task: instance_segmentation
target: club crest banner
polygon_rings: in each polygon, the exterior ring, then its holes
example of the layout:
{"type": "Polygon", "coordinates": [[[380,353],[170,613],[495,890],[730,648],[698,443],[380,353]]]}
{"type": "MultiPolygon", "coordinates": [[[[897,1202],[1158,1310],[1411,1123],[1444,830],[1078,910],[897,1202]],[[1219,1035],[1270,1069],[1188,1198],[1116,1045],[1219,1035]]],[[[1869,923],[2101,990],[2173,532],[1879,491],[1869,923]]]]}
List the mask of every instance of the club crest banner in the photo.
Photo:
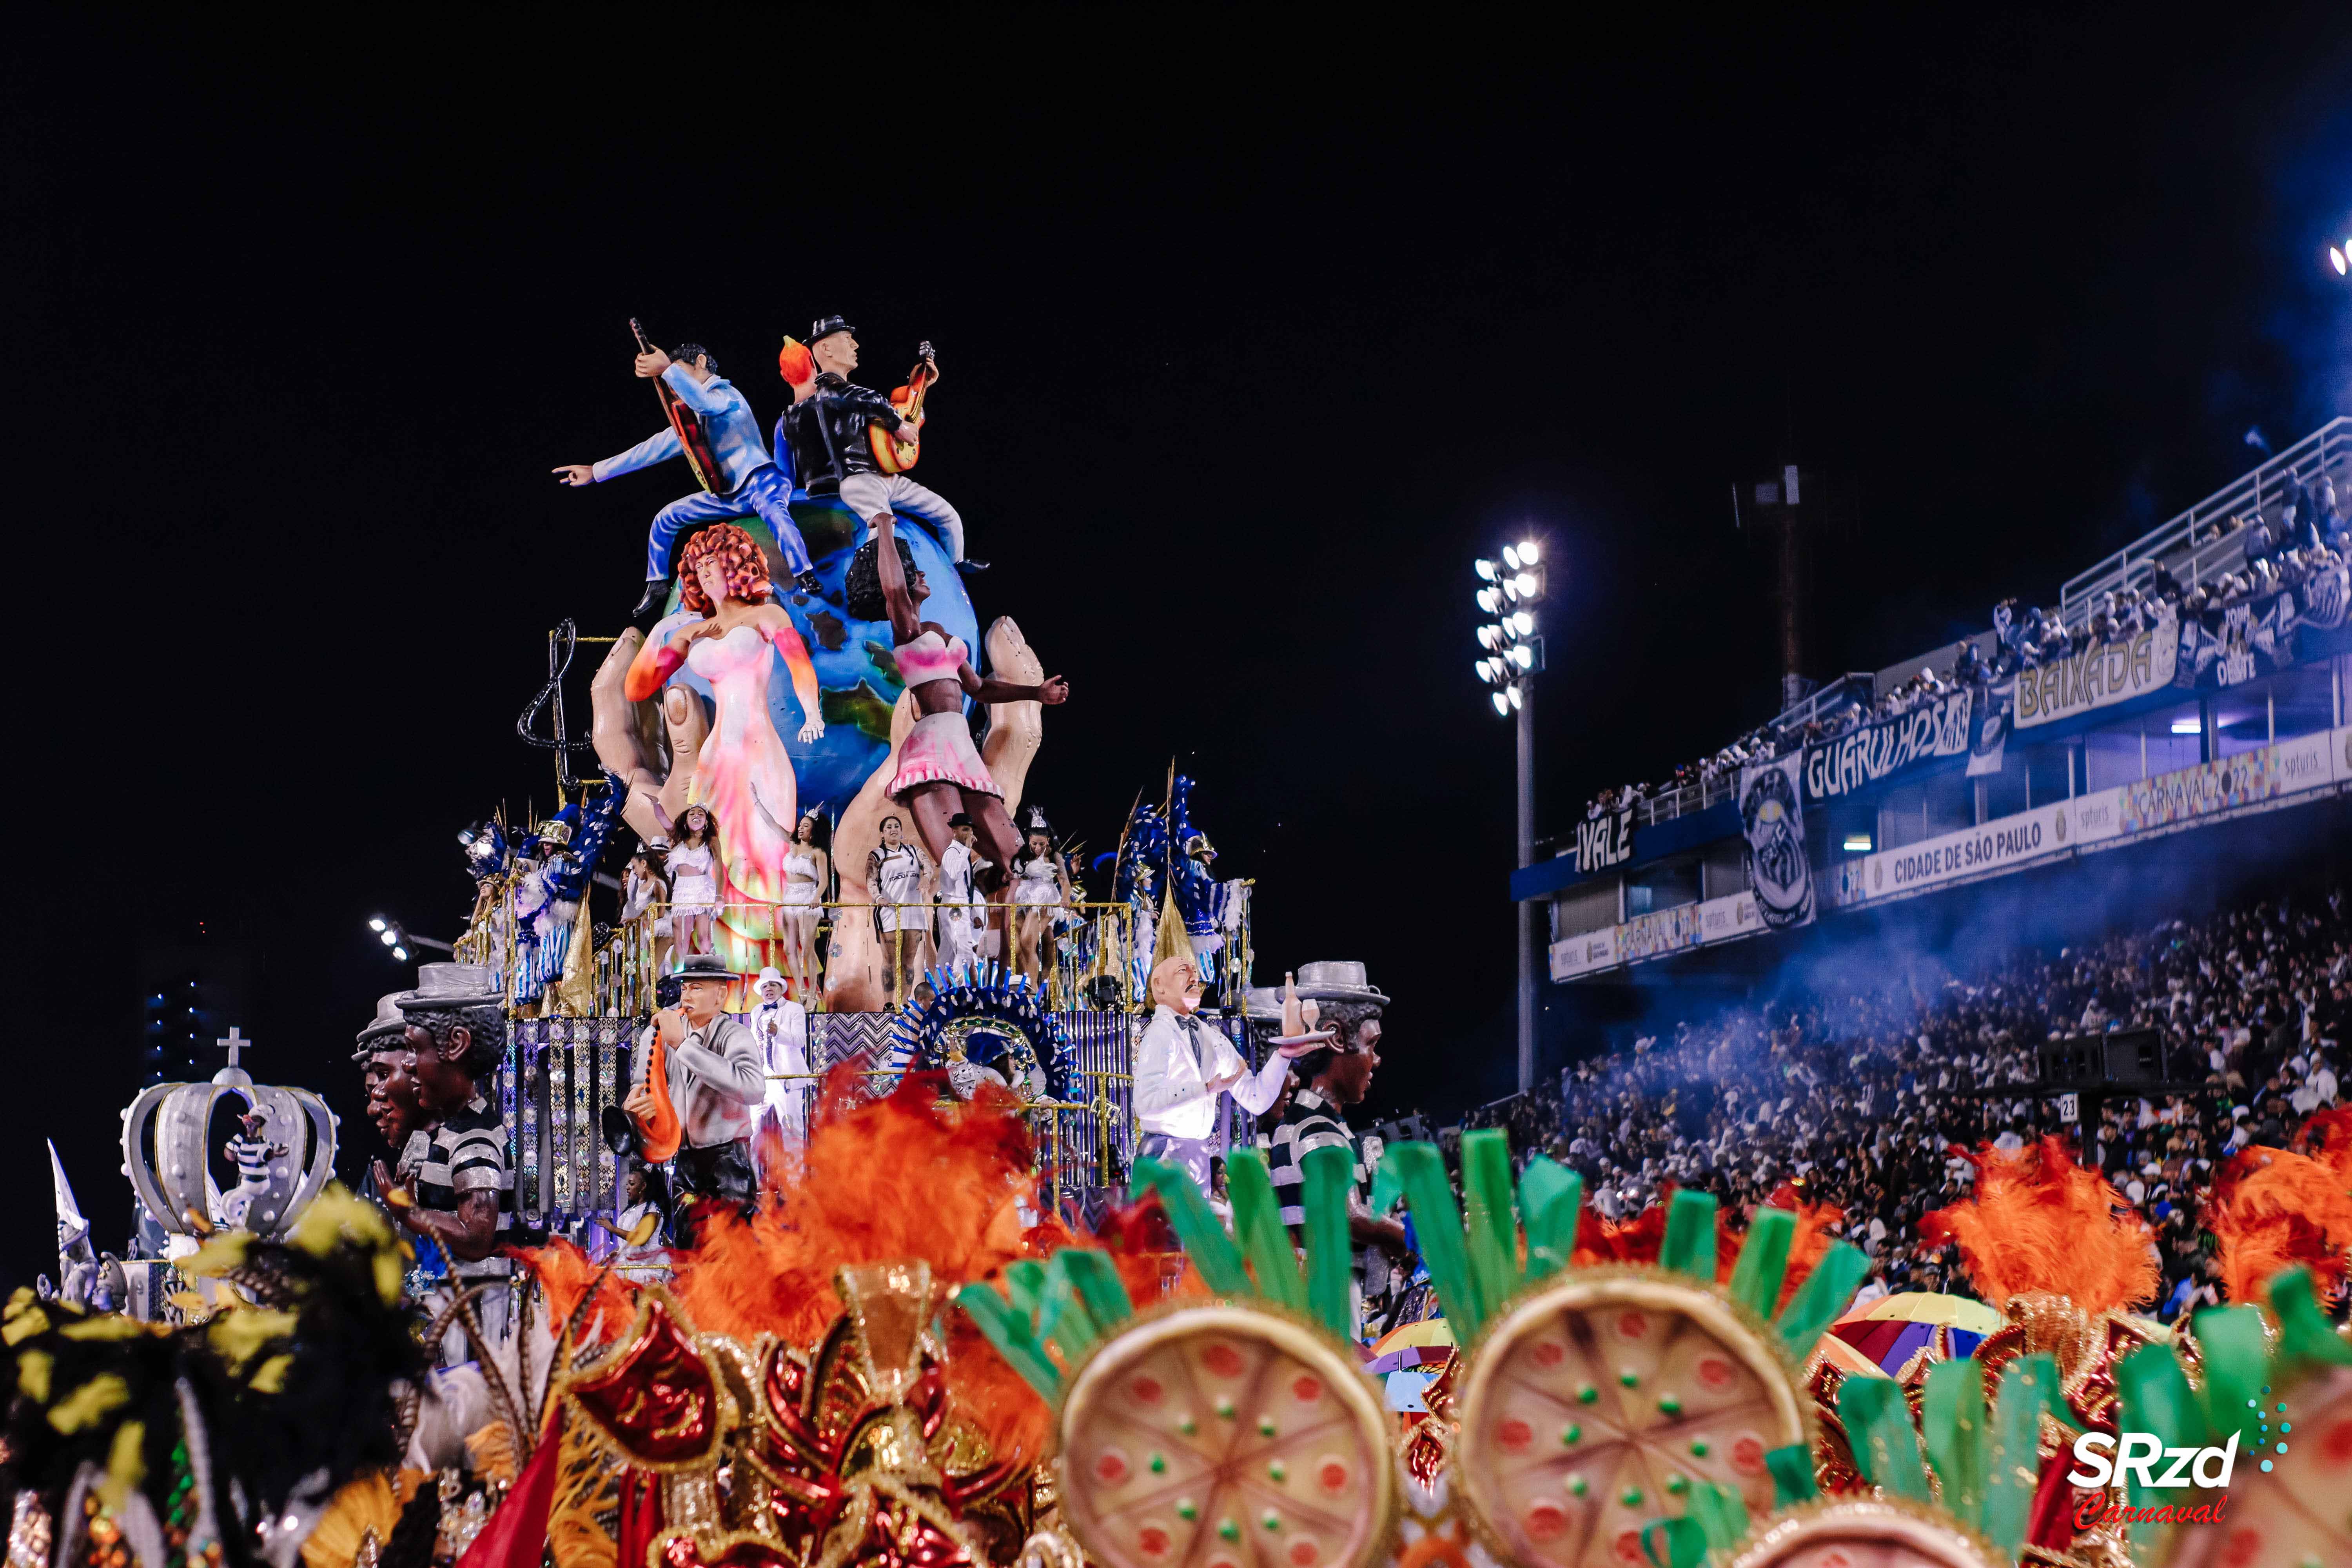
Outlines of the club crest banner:
{"type": "Polygon", "coordinates": [[[1970,776],[1999,774],[2004,763],[2006,739],[2016,721],[2015,703],[2022,689],[2022,680],[2030,679],[2029,675],[1974,688],[1975,702],[1971,711],[1971,749],[1966,773],[1970,776]]]}
{"type": "MultiPolygon", "coordinates": [[[[1766,929],[1785,930],[1810,923],[1815,915],[1815,897],[1805,845],[1800,772],[1813,753],[1795,753],[1770,763],[1742,768],[1739,805],[1757,913],[1766,929]]],[[[1960,745],[1966,745],[1966,724],[1963,717],[1960,745]]],[[[1959,703],[1965,716],[1966,697],[1959,703]]]]}
{"type": "Polygon", "coordinates": [[[2352,567],[2341,563],[2313,574],[2294,586],[2202,612],[2179,622],[2176,658],[2178,684],[2210,689],[2226,688],[2288,667],[2298,659],[2295,633],[2302,626],[2323,632],[2343,626],[2352,605],[2352,567]]]}
{"type": "Polygon", "coordinates": [[[1803,798],[1816,803],[1879,784],[1916,763],[1970,752],[1972,694],[1962,690],[1889,720],[1863,728],[1803,752],[1803,798]]]}

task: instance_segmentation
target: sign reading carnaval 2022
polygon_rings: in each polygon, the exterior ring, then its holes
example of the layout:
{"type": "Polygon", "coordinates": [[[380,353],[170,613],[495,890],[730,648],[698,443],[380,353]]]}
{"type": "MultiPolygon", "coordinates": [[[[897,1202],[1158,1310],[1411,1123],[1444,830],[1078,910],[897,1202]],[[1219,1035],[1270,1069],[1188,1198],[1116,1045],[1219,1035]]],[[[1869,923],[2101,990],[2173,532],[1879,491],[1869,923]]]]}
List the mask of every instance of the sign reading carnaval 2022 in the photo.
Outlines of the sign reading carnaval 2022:
{"type": "Polygon", "coordinates": [[[1831,742],[1806,749],[1803,761],[1803,792],[1808,802],[1825,800],[1877,784],[1916,763],[1970,752],[1971,694],[1964,690],[1885,721],[1861,728],[1831,742]]]}
{"type": "Polygon", "coordinates": [[[2094,646],[2072,657],[2045,663],[2020,673],[2017,679],[2013,723],[2017,729],[2032,728],[2137,697],[2175,683],[2179,643],[2176,609],[2168,604],[2160,608],[2157,626],[2130,639],[2094,646]]]}

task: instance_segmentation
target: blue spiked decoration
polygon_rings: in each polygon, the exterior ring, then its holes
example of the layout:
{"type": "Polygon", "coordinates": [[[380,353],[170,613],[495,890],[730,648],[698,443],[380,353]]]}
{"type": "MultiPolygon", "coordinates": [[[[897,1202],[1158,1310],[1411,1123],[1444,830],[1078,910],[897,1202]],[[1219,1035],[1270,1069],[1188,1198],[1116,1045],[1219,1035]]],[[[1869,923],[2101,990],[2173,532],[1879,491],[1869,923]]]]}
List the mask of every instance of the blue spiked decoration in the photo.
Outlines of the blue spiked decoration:
{"type": "Polygon", "coordinates": [[[995,961],[982,960],[971,964],[931,969],[927,977],[932,998],[906,1005],[893,1020],[882,1066],[893,1072],[946,1070],[955,1082],[957,1062],[993,1070],[1025,1098],[1079,1099],[1075,1049],[1060,1019],[1052,1012],[1041,989],[1024,976],[1013,975],[995,961]]]}

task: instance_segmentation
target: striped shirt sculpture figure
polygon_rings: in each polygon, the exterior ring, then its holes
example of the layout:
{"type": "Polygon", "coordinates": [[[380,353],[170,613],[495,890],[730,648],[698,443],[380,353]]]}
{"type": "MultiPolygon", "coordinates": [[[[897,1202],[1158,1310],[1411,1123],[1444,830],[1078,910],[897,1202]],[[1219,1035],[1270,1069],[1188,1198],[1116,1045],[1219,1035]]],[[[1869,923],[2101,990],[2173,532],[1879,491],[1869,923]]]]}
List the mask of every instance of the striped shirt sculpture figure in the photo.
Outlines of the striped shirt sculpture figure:
{"type": "Polygon", "coordinates": [[[488,1355],[505,1338],[510,1266],[499,1251],[513,1218],[514,1194],[501,1119],[486,1094],[504,1059],[507,1036],[504,987],[491,970],[467,963],[430,963],[420,966],[418,987],[390,999],[400,1018],[422,1125],[411,1133],[394,1171],[375,1163],[376,1187],[404,1227],[435,1245],[448,1260],[447,1282],[427,1292],[448,1364],[488,1355]]]}

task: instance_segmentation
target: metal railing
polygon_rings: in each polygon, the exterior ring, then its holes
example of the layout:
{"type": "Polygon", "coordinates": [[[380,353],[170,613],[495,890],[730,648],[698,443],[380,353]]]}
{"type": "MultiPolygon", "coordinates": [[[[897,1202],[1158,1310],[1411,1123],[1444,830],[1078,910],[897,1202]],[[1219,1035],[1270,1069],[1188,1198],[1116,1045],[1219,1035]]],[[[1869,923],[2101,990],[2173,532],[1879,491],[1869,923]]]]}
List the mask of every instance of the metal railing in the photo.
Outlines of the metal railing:
{"type": "MultiPolygon", "coordinates": [[[[455,951],[458,960],[489,966],[501,976],[516,1016],[634,1018],[652,1012],[655,984],[688,952],[709,945],[746,976],[772,965],[784,975],[790,994],[814,1012],[823,1012],[838,931],[848,921],[884,922],[906,934],[867,933],[870,943],[904,949],[883,954],[881,1008],[892,1011],[908,1003],[929,970],[949,960],[943,954],[944,912],[968,909],[978,957],[1033,978],[1053,1009],[1145,1009],[1150,939],[1128,903],[1082,902],[1057,905],[834,902],[797,905],[740,901],[709,907],[709,932],[672,929],[703,918],[659,905],[607,928],[600,941],[579,921],[564,931],[522,940],[509,889],[496,883],[455,951]],[[1024,938],[1024,917],[1044,916],[1024,938]],[[803,931],[788,916],[813,915],[803,931]]],[[[1250,974],[1252,946],[1247,906],[1221,952],[1202,961],[1203,977],[1214,1001],[1237,1003],[1250,974]]]]}
{"type": "Polygon", "coordinates": [[[2352,416],[2339,416],[2063,584],[2059,609],[2070,627],[2084,626],[2101,595],[2127,586],[2145,587],[2160,563],[2186,587],[2245,566],[2243,527],[2231,527],[2231,518],[2248,526],[2259,516],[2276,522],[2279,499],[2291,477],[2313,483],[2323,471],[2334,474],[2340,493],[2352,485],[2352,416]]]}

